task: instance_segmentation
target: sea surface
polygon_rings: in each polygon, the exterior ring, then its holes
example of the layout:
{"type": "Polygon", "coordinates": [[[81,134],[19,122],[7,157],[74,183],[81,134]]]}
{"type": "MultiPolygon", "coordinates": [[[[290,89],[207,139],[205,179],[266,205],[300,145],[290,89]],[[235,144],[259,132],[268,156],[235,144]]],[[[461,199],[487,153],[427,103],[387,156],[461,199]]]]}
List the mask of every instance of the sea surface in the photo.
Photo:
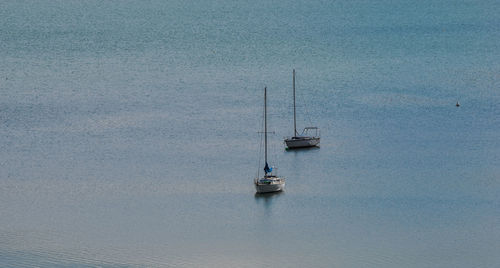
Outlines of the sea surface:
{"type": "Polygon", "coordinates": [[[254,1],[102,0],[1,0],[0,5],[0,267],[420,267],[500,267],[500,2],[496,0],[421,0],[254,1]],[[261,140],[264,86],[268,91],[269,145],[269,161],[287,181],[286,190],[281,194],[256,195],[252,181],[264,169],[261,140]],[[287,152],[282,138],[293,134],[292,69],[296,70],[298,128],[314,125],[321,128],[321,148],[287,152]]]}

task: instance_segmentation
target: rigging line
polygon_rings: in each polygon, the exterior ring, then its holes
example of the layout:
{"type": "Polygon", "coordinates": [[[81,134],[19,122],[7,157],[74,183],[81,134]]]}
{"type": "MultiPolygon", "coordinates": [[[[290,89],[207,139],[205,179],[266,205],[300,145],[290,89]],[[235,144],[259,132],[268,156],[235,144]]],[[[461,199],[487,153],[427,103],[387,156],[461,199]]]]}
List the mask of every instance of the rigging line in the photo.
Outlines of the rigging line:
{"type": "MultiPolygon", "coordinates": [[[[311,119],[311,117],[308,111],[305,99],[303,95],[304,94],[299,94],[302,100],[302,102],[304,106],[305,113],[305,117],[309,123],[309,126],[313,126],[311,119]]],[[[305,127],[307,127],[306,125],[305,127]]]]}
{"type": "Polygon", "coordinates": [[[263,144],[262,134],[260,134],[260,141],[259,152],[257,173],[257,178],[261,177],[260,176],[260,170],[262,155],[262,146],[263,148],[262,144],[263,144]]]}
{"type": "MultiPolygon", "coordinates": [[[[263,141],[263,131],[261,131],[260,134],[259,155],[258,160],[257,178],[260,178],[260,171],[262,155],[263,141]]],[[[264,118],[263,120],[264,115],[264,111],[262,111],[262,115],[260,119],[260,129],[263,130],[264,128],[264,118]]]]}
{"type": "Polygon", "coordinates": [[[272,142],[271,147],[272,145],[272,153],[274,161],[274,165],[272,164],[270,165],[274,168],[273,169],[278,165],[280,161],[279,160],[278,151],[279,151],[277,147],[279,143],[275,142],[272,142]]]}

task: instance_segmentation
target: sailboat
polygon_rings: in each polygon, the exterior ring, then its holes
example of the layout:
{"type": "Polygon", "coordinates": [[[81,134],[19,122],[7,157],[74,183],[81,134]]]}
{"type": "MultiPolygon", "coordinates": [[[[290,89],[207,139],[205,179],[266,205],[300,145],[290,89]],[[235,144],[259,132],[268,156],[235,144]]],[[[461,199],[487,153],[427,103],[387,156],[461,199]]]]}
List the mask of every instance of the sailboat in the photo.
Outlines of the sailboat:
{"type": "Polygon", "coordinates": [[[285,186],[285,177],[278,177],[276,173],[277,173],[275,167],[270,167],[267,161],[267,88],[265,88],[264,93],[264,132],[265,162],[264,173],[263,177],[258,177],[254,179],[254,182],[257,193],[262,193],[275,192],[282,191],[285,186]]]}
{"type": "Polygon", "coordinates": [[[311,147],[319,146],[320,140],[319,131],[319,127],[305,127],[300,135],[297,131],[296,122],[296,111],[295,88],[295,70],[293,70],[293,94],[294,128],[294,133],[292,137],[287,137],[284,141],[288,149],[300,148],[311,147]],[[314,135],[310,136],[309,132],[315,131],[314,135]]]}

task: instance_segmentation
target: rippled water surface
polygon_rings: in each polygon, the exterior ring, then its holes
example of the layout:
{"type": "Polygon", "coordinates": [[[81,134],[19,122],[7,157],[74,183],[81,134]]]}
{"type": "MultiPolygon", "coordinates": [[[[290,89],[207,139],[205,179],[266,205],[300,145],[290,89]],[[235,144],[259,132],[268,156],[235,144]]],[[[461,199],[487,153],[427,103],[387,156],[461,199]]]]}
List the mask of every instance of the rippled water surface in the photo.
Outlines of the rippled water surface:
{"type": "Polygon", "coordinates": [[[498,1],[138,1],[54,1],[5,1],[0,2],[0,266],[7,267],[495,267],[500,266],[500,138],[500,5],[498,1]],[[270,142],[270,161],[288,181],[285,192],[272,195],[256,195],[251,181],[263,167],[260,144],[264,86],[268,87],[270,142]],[[284,151],[282,137],[293,134],[291,76],[293,67],[297,70],[298,127],[318,125],[322,133],[321,149],[284,151]]]}

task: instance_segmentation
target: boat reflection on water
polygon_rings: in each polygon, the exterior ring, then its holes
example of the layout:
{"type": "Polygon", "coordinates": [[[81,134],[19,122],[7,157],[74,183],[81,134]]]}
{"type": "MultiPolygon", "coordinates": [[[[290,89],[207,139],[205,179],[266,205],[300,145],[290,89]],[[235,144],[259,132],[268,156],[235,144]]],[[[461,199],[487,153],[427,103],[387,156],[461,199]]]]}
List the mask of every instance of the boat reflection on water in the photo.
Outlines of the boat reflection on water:
{"type": "Polygon", "coordinates": [[[262,193],[255,193],[254,198],[255,196],[256,203],[259,203],[257,204],[263,203],[265,207],[265,208],[269,208],[271,205],[273,201],[277,200],[280,196],[284,196],[285,194],[285,192],[281,191],[280,192],[262,193]]]}
{"type": "Polygon", "coordinates": [[[254,195],[256,200],[262,199],[265,200],[269,200],[275,198],[276,198],[281,195],[284,195],[285,192],[283,191],[279,191],[279,192],[261,193],[255,193],[255,195],[254,195]]]}

